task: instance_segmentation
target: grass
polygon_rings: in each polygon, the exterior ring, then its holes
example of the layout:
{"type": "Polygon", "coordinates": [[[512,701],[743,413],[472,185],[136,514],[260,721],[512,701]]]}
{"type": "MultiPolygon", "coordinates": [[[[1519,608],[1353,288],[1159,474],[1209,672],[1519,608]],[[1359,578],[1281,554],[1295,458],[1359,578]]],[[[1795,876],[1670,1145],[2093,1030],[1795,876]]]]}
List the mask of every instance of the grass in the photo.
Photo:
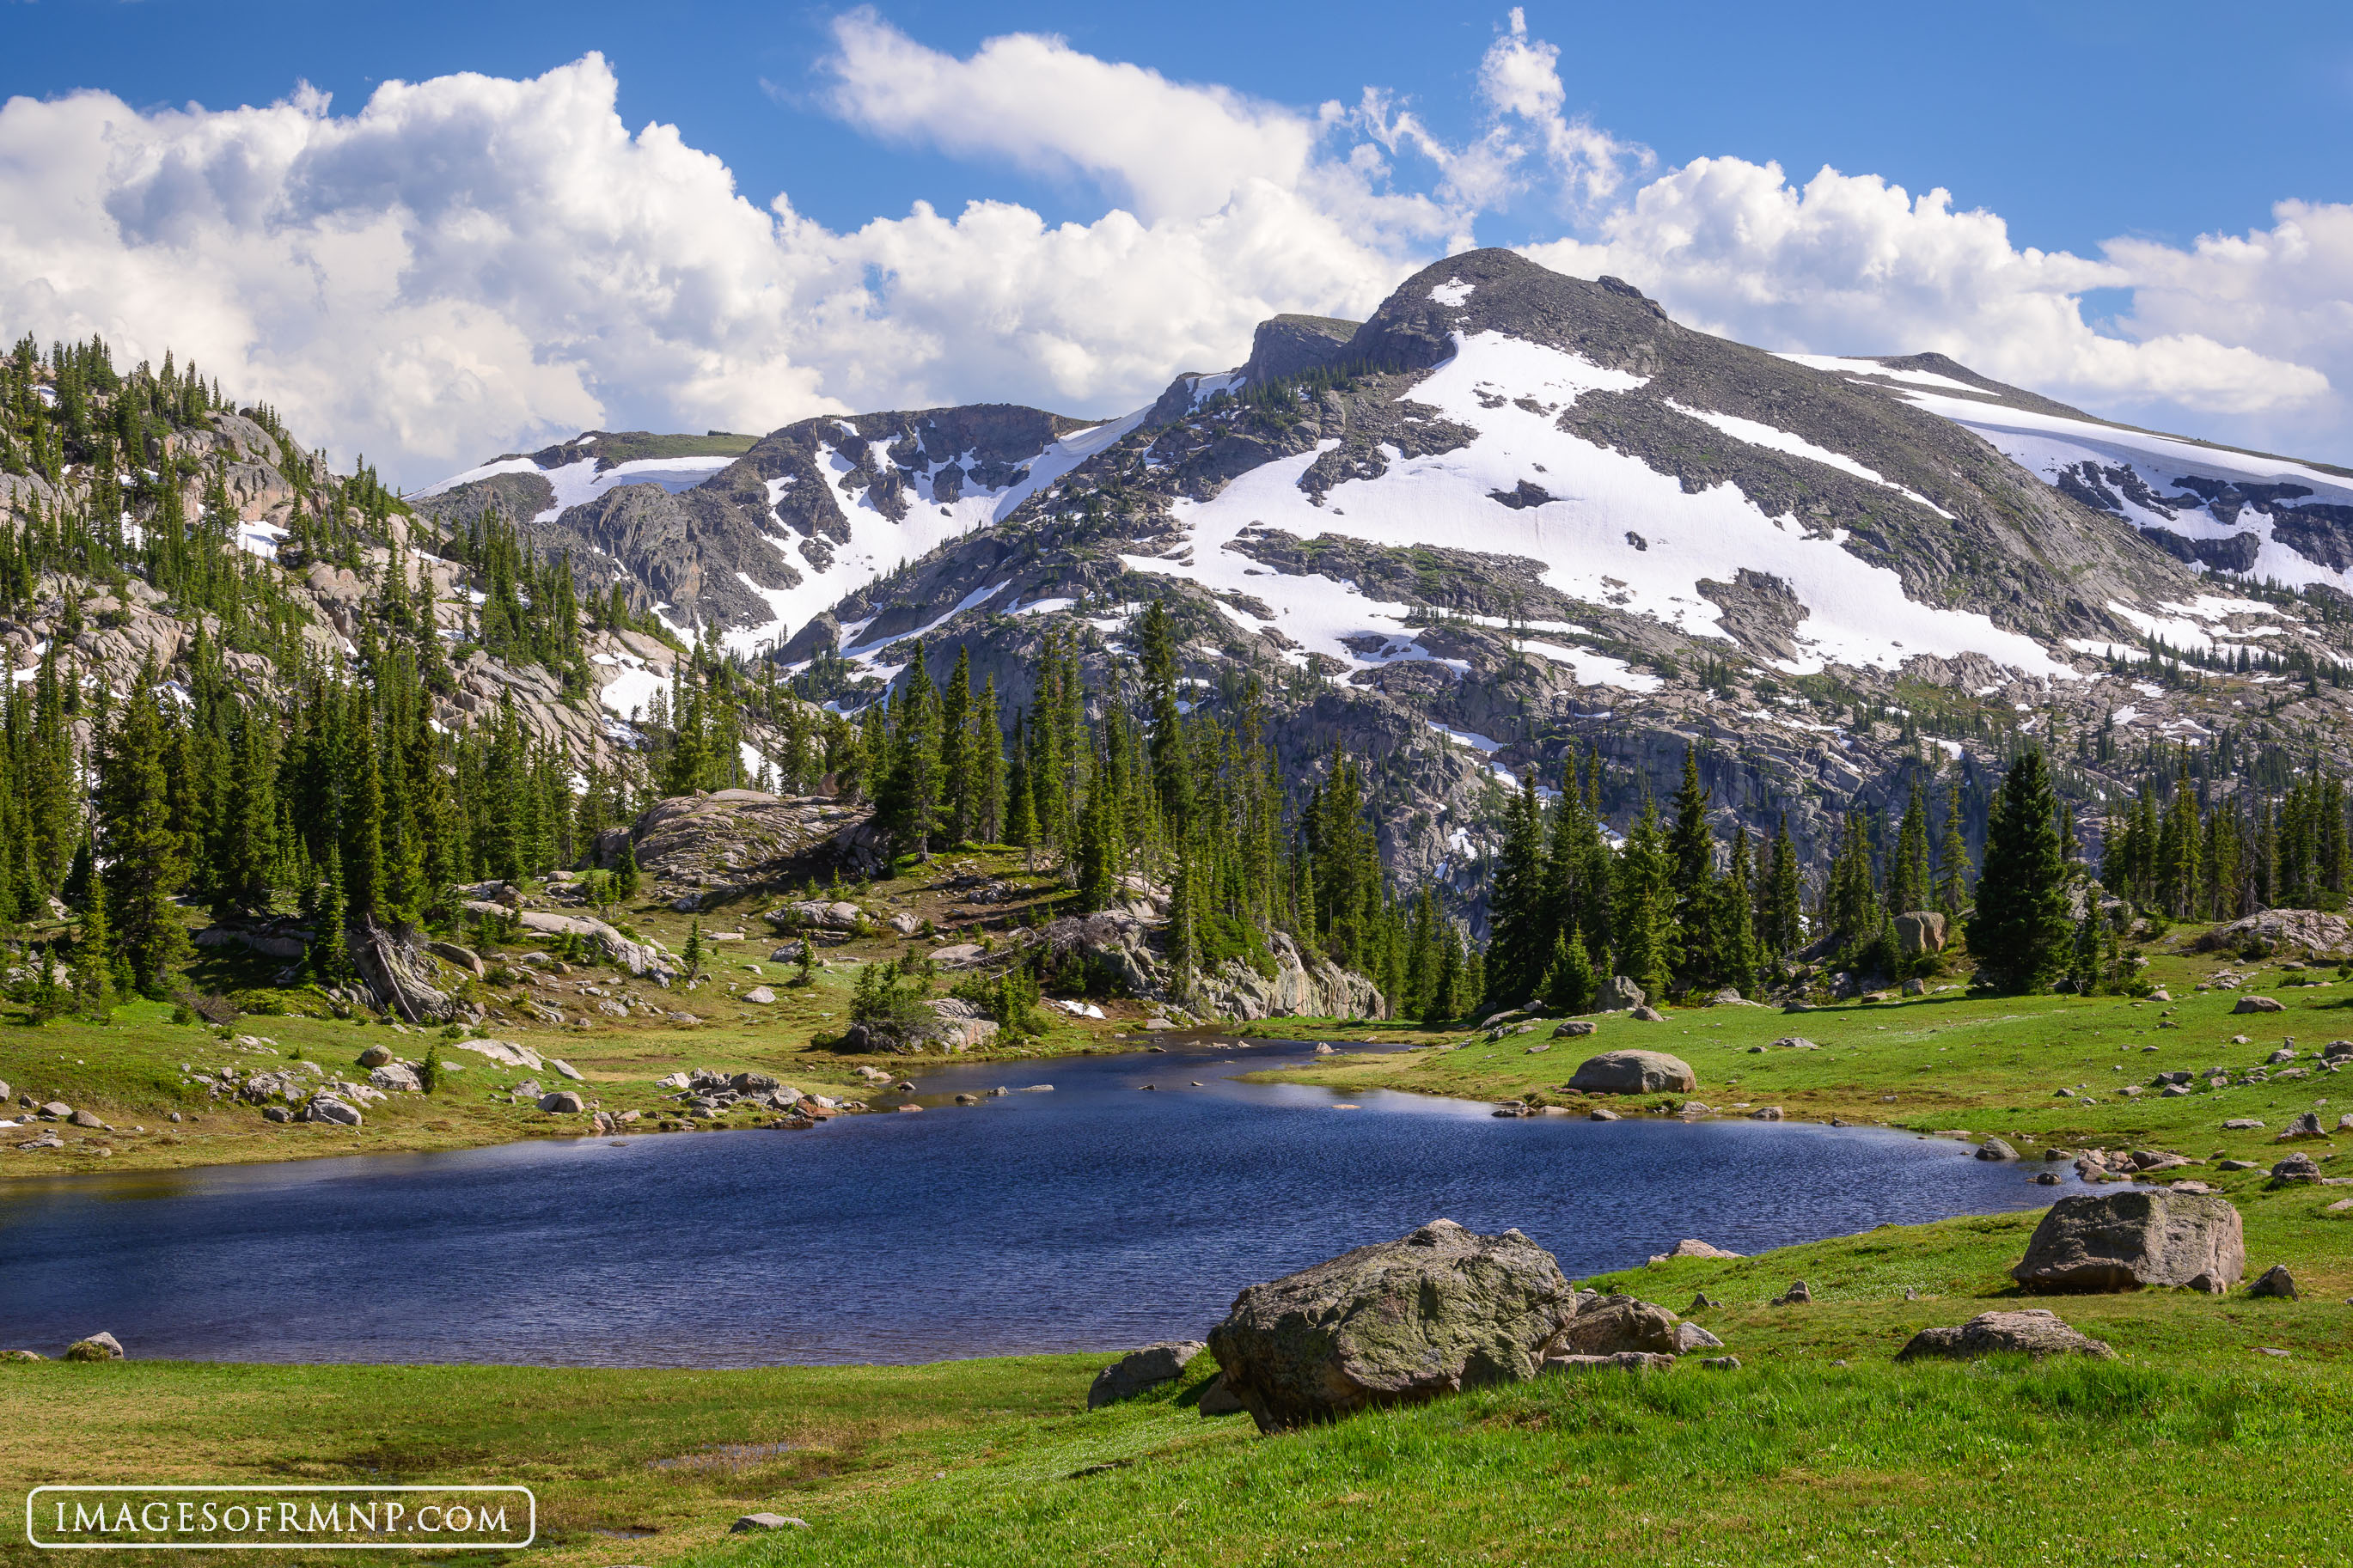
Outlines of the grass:
{"type": "MultiPolygon", "coordinates": [[[[2177,998],[2170,1003],[2109,996],[1973,997],[1957,990],[1894,1002],[1854,1003],[1793,1015],[1770,1007],[1671,1008],[1661,1024],[1603,1014],[1594,1036],[1553,1040],[1550,1024],[1497,1041],[1381,1024],[1354,1030],[1325,1021],[1286,1021],[1281,1032],[1339,1039],[1354,1036],[1418,1046],[1409,1054],[1345,1055],[1279,1075],[1349,1092],[1382,1088],[1482,1100],[1519,1099],[1581,1112],[1598,1106],[1669,1111],[1694,1099],[1727,1116],[1778,1105],[1786,1117],[2000,1136],[2032,1158],[2048,1149],[2164,1147],[2197,1158],[2237,1157],[2270,1163],[2281,1154],[2272,1140],[2297,1112],[2318,1110],[2327,1128],[2353,1106],[2353,1083],[2316,1065],[2320,1046],[2353,1029],[2353,984],[2281,984],[2310,974],[2232,963],[2226,967],[2254,977],[2237,991],[2193,989],[2223,963],[2173,955],[2155,960],[2151,974],[2177,998]],[[1662,1050],[1689,1063],[1700,1082],[1697,1093],[1626,1100],[1581,1096],[1564,1088],[1585,1056],[1618,1047],[1662,1050]],[[2209,1089],[2200,1079],[2188,1097],[2165,1098],[2151,1080],[2160,1072],[2224,1067],[2234,1075],[2260,1065],[2290,1037],[2307,1076],[2209,1089]],[[2268,994],[2284,1004],[2280,1014],[2232,1015],[2238,995],[2268,994]],[[2265,1122],[2261,1130],[2224,1131],[2221,1122],[2246,1118],[2265,1122]],[[1774,1046],[1788,1036],[1814,1041],[1819,1050],[1774,1046]]],[[[2210,1168],[2183,1173],[2214,1183],[2229,1180],[2210,1168]]]]}
{"type": "MultiPolygon", "coordinates": [[[[2119,1352],[2117,1362],[1896,1365],[1892,1356],[1919,1329],[2028,1301],[2007,1279],[2039,1215],[2008,1214],[1877,1230],[1737,1259],[1681,1259],[1588,1280],[1681,1309],[1701,1291],[1724,1305],[1694,1313],[1745,1365],[1537,1380],[1270,1438],[1194,1408],[1214,1366],[1202,1357],[1180,1384],[1101,1413],[1082,1407],[1099,1357],[1037,1357],[902,1367],[701,1372],[420,1367],[0,1364],[0,1472],[15,1489],[56,1479],[522,1481],[539,1492],[544,1535],[530,1557],[555,1564],[765,1568],[769,1564],[1488,1563],[1944,1563],[2002,1558],[2114,1563],[2330,1561],[2333,1521],[2353,1499],[2352,1219],[2330,1187],[2264,1188],[2263,1172],[2221,1173],[2210,1162],[2189,1173],[2226,1191],[2245,1217],[2251,1273],[2285,1262],[2305,1299],[2282,1301],[2158,1291],[2043,1301],[2119,1352]],[[760,1509],[805,1519],[807,1530],[733,1538],[729,1521],[760,1509]],[[1794,1278],[1809,1281],[1813,1305],[1771,1307],[1794,1278]]],[[[2193,991],[2209,963],[2167,956],[2156,973],[2181,1001],[1939,996],[1792,1015],[1751,1008],[1672,1010],[1660,1025],[1606,1018],[1595,1037],[1550,1043],[1548,1028],[1493,1042],[1398,1026],[1294,1019],[1262,1032],[1401,1041],[1421,1049],[1337,1058],[1283,1076],[1332,1085],[1587,1104],[1557,1088],[1587,1051],[1635,1043],[1684,1057],[1708,1104],[2005,1136],[2023,1148],[2151,1145],[2269,1162],[2286,1117],[2330,1099],[2327,1074],[2162,1099],[2117,1092],[2164,1069],[2255,1066],[2291,1034],[2303,1053],[2335,1035],[2348,987],[2277,984],[2298,975],[2267,968],[2249,988],[2281,998],[2284,1014],[2232,1016],[2234,993],[2193,991]],[[2222,1132],[2221,1120],[2267,1120],[2263,1131],[2222,1132]],[[1799,1031],[1821,1050],[1768,1045],[1799,1031]]],[[[697,1026],[547,1035],[614,1104],[686,1056],[718,1065],[834,1066],[794,1031],[718,1019],[697,1026]]],[[[142,1034],[220,1044],[145,1016],[115,1026],[0,1029],[0,1068],[14,1079],[33,1040],[46,1073],[124,1104],[172,1095],[142,1034]]],[[[300,1150],[295,1135],[395,1148],[417,1117],[465,1115],[460,1136],[525,1136],[554,1118],[467,1100],[400,1100],[354,1138],[325,1129],[245,1130],[259,1150],[300,1150]]],[[[269,1020],[281,1049],[349,1049],[388,1032],[318,1019],[269,1020]]],[[[30,1561],[10,1517],[0,1559],[30,1561]]],[[[1115,1047],[1110,1024],[1065,1048],[1115,1047]]],[[[807,1012],[848,983],[827,973],[807,1012]]]]}
{"type": "MultiPolygon", "coordinates": [[[[2251,1251],[2288,1260],[2312,1289],[2295,1303],[2156,1292],[2050,1302],[2120,1352],[2117,1362],[1896,1365],[1892,1354],[1915,1329],[2021,1302],[2005,1277],[2036,1216],[2005,1215],[1872,1232],[1736,1261],[1685,1260],[1601,1279],[1678,1307],[1698,1288],[1729,1305],[1698,1315],[1746,1364],[1727,1373],[1685,1360],[1664,1374],[1548,1377],[1265,1439],[1242,1417],[1203,1419],[1194,1407],[1214,1365],[1201,1357],[1180,1384],[1099,1413],[1082,1407],[1098,1357],[1034,1357],[901,1368],[814,1368],[705,1373],[426,1367],[0,1364],[0,1394],[17,1418],[0,1429],[0,1474],[11,1489],[56,1479],[500,1481],[533,1486],[544,1525],[534,1563],[765,1568],[765,1564],[1595,1563],[2303,1562],[2329,1559],[2333,1521],[2353,1499],[2353,1392],[2341,1245],[2307,1188],[2246,1201],[2251,1251]],[[733,1519],[763,1509],[807,1520],[808,1530],[731,1538],[733,1519]],[[1812,1307],[1765,1306],[1792,1276],[1814,1284],[1812,1307]]],[[[28,1562],[15,1517],[0,1517],[0,1560],[28,1562]]]]}

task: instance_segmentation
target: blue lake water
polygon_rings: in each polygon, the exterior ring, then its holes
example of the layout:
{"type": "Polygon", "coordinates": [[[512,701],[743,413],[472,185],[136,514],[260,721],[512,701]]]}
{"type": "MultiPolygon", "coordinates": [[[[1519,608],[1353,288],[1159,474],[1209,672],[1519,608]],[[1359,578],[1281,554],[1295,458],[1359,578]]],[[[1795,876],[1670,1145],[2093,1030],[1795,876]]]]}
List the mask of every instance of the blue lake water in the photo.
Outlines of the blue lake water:
{"type": "Polygon", "coordinates": [[[1326,1089],[1231,1080],[1307,1055],[1303,1044],[944,1068],[920,1076],[924,1112],[844,1117],[818,1128],[551,1141],[449,1153],[373,1156],[0,1186],[0,1346],[56,1351],[98,1329],[114,1332],[134,1356],[248,1360],[726,1366],[786,1363],[913,1363],[960,1356],[1122,1348],[1166,1337],[1203,1337],[1241,1288],[1445,1215],[1482,1232],[1516,1226],[1556,1253],[1572,1278],[1635,1264],[1690,1236],[1744,1253],[1894,1223],[2032,1206],[2052,1197],[2017,1165],[1979,1163],[1957,1142],[1795,1122],[1495,1120],[1485,1105],[1390,1093],[1357,1094],[1349,1111],[1326,1089]],[[957,1108],[955,1091],[1054,1084],[957,1108]]]}

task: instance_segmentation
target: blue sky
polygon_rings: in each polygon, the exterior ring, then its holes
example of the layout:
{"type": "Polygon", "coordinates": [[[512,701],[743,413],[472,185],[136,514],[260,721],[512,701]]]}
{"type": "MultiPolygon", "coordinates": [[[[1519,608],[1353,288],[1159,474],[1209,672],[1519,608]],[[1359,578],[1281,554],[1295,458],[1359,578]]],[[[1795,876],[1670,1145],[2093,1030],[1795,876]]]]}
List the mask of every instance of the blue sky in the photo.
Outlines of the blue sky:
{"type": "MultiPolygon", "coordinates": [[[[0,157],[29,188],[0,191],[0,325],[191,341],[341,442],[416,451],[417,464],[586,422],[750,424],[821,406],[998,395],[1103,413],[1247,342],[1247,319],[1271,307],[1359,312],[1407,270],[1464,241],[1526,246],[1566,271],[1621,270],[1692,322],[1775,346],[1852,353],[1937,346],[2108,413],[2348,457],[2341,387],[2352,384],[2353,7],[2130,5],[1527,5],[1517,33],[1508,8],[1413,5],[890,5],[301,4],[0,2],[0,94],[47,103],[0,127],[0,157]],[[595,50],[608,74],[606,117],[632,136],[655,121],[719,163],[755,211],[781,194],[807,232],[747,249],[686,292],[702,314],[687,327],[667,283],[632,303],[587,289],[558,310],[435,215],[512,177],[518,208],[568,180],[678,185],[681,170],[641,146],[567,166],[547,143],[593,129],[596,82],[560,76],[595,50]],[[386,79],[426,84],[461,72],[575,89],[531,100],[453,87],[369,145],[383,212],[338,184],[331,213],[317,205],[319,146],[276,155],[301,129],[223,113],[284,103],[301,80],[333,95],[329,124],[351,121],[386,79]],[[1233,132],[1235,180],[1306,136],[1324,139],[1272,177],[1298,213],[1228,253],[1198,229],[1221,197],[1167,194],[1192,138],[1233,132]],[[334,312],[408,310],[403,342],[385,344],[379,398],[417,404],[379,416],[322,368],[352,346],[334,312]],[[1176,300],[1228,289],[1235,305],[1106,307],[1092,333],[1049,274],[1085,277],[1109,255],[1176,300]],[[121,100],[158,166],[203,167],[204,192],[127,166],[113,132],[58,104],[84,89],[121,100]],[[953,221],[976,200],[1037,215],[1044,237],[924,237],[906,225],[918,201],[953,221]],[[1002,135],[957,109],[969,87],[1004,90],[1041,62],[1039,122],[1002,135]],[[1694,261],[1677,226],[1743,229],[1784,208],[1806,221],[1767,251],[1737,239],[1694,261]],[[1120,65],[1214,91],[1126,114],[1120,65]],[[118,230],[54,245],[40,214],[73,210],[73,181],[118,230]],[[1999,216],[2000,230],[1902,212],[1874,180],[1999,216]],[[908,103],[856,60],[943,72],[933,96],[908,103]],[[372,231],[407,263],[396,283],[340,241],[372,231]],[[983,51],[1010,34],[1058,35],[1061,54],[983,51]],[[1105,91],[1056,119],[1053,100],[1092,70],[1105,91]],[[324,277],[311,321],[287,306],[290,280],[324,277]],[[1332,184],[1351,150],[1379,167],[1339,195],[1332,184]],[[2199,247],[2205,236],[2257,237],[2256,258],[2199,247]],[[257,271],[254,245],[285,247],[280,277],[257,271]],[[1478,187],[1466,171],[1483,150],[1505,170],[1478,187]],[[1058,224],[1086,231],[1088,254],[1052,244],[1058,224]],[[102,299],[78,281],[90,270],[126,280],[102,299]],[[1099,160],[1088,149],[1098,129],[1131,144],[1099,160]],[[449,172],[463,158],[504,159],[495,174],[449,172]],[[1826,164],[1849,181],[1798,193],[1826,164]],[[254,165],[282,185],[240,192],[254,165]],[[1155,272],[1182,253],[1201,275],[1155,272]],[[954,341],[986,317],[987,342],[954,341]]],[[[573,246],[613,276],[675,277],[693,260],[560,215],[515,222],[517,249],[573,246]]],[[[673,203],[668,223],[733,221],[705,191],[703,215],[673,203]]]]}
{"type": "MultiPolygon", "coordinates": [[[[1883,175],[1915,191],[1943,184],[1960,205],[2000,212],[2019,244],[2080,250],[2128,232],[2172,241],[2262,225],[2277,199],[2353,200],[2353,6],[2342,5],[1536,5],[1525,7],[1530,30],[1560,45],[1571,105],[1673,163],[1709,153],[1883,175]]],[[[748,195],[790,192],[799,208],[839,228],[923,197],[946,205],[980,194],[1023,201],[1054,219],[1092,214],[1093,193],[877,143],[810,104],[811,66],[826,51],[831,7],[738,4],[354,4],[41,0],[1,12],[0,97],[104,87],[135,105],[268,103],[306,79],[353,110],[381,79],[470,71],[527,77],[601,49],[617,68],[625,121],[667,121],[730,163],[748,195]]],[[[1353,98],[1367,83],[1409,94],[1440,131],[1460,134],[1471,121],[1470,81],[1503,10],[1422,5],[951,5],[921,0],[884,7],[889,19],[931,46],[960,55],[1006,31],[1058,32],[1084,51],[1298,105],[1353,98]]],[[[1554,237],[1561,224],[1539,206],[1479,234],[1491,243],[1554,237]]]]}

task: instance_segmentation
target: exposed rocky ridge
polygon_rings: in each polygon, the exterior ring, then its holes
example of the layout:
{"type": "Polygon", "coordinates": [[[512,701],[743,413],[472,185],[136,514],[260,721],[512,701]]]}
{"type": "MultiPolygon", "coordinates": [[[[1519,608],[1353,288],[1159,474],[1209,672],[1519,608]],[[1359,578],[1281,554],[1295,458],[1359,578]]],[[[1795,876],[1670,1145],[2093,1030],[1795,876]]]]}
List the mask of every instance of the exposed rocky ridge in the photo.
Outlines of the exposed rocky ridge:
{"type": "MultiPolygon", "coordinates": [[[[1475,918],[1501,790],[1530,767],[1549,785],[1571,753],[1597,752],[1608,766],[1604,809],[1622,826],[1645,793],[1670,790],[1685,746],[1698,746],[1719,826],[1769,831],[1786,810],[1802,858],[1819,868],[1841,813],[1899,806],[1913,779],[1941,770],[1962,783],[1968,837],[1980,834],[1987,773],[2020,730],[2056,740],[2071,795],[2129,784],[2145,742],[2228,726],[2250,746],[2346,756],[2337,693],[2266,690],[2264,680],[2158,683],[2105,667],[2100,651],[2137,645],[2144,623],[2190,604],[2221,646],[2327,650],[2340,634],[2287,600],[2220,605],[2170,542],[2016,465],[1941,409],[1917,405],[1922,375],[1951,383],[1952,400],[2056,418],[2085,416],[1932,354],[1801,363],[1683,328],[1626,284],[1563,278],[1504,251],[1454,257],[1410,279],[1364,324],[1282,317],[1261,325],[1247,364],[1219,374],[1187,374],[1142,416],[1098,428],[1097,445],[969,528],[791,626],[784,657],[848,707],[868,699],[923,629],[940,677],[962,644],[1012,706],[1027,705],[1041,637],[1056,625],[1077,637],[1097,688],[1141,602],[1167,602],[1203,695],[1256,681],[1286,777],[1303,789],[1339,750],[1366,762],[1384,858],[1398,874],[1451,885],[1475,918]],[[1449,521],[1409,542],[1371,535],[1351,521],[1344,489],[1461,459],[1487,411],[1509,408],[1641,465],[1687,496],[1736,495],[1782,526],[1886,570],[1890,588],[1934,611],[1968,611],[2027,643],[1846,659],[1820,638],[1819,590],[1733,552],[1674,607],[1625,587],[1564,590],[1558,548],[1494,550],[1449,521]],[[1426,400],[1463,344],[1488,337],[1573,354],[1601,381],[1569,398],[1499,380],[1460,408],[1426,400]],[[1203,543],[1198,512],[1245,480],[1259,493],[1280,463],[1310,507],[1203,543]],[[1302,585],[1400,609],[1381,628],[1319,643],[1286,625],[1302,585]],[[2013,647],[2040,648],[2041,674],[2021,674],[2013,647]],[[1285,376],[1328,372],[1284,398],[1285,376]]],[[[646,566],[647,590],[682,614],[738,626],[777,607],[733,577],[818,587],[855,519],[899,528],[1072,426],[1030,410],[977,409],[805,421],[764,439],[729,468],[679,496],[632,486],[563,515],[567,534],[646,566]]],[[[1485,488],[1496,518],[1550,516],[1562,479],[1534,466],[1485,488]]],[[[1623,529],[1634,563],[1693,545],[1623,529]]],[[[2236,560],[2229,541],[2200,540],[2192,559],[2236,560]]]]}

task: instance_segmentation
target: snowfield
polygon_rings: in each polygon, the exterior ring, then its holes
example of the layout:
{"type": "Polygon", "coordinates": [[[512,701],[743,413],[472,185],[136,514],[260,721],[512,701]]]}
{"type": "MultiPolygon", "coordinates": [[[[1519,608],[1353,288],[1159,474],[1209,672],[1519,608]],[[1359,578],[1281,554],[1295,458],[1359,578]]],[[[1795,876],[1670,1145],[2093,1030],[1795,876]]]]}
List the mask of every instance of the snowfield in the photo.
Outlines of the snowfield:
{"type": "MultiPolygon", "coordinates": [[[[1910,656],[1981,653],[2026,674],[2071,679],[2073,673],[2029,637],[2001,630],[1985,616],[1909,601],[1895,573],[1861,561],[1831,536],[1809,535],[1795,521],[1768,517],[1730,484],[1687,495],[1674,478],[1556,428],[1558,411],[1588,390],[1632,390],[1643,378],[1520,340],[1485,333],[1458,342],[1458,353],[1407,395],[1479,431],[1470,446],[1440,455],[1391,458],[1387,474],[1335,485],[1322,506],[1297,487],[1313,454],[1270,463],[1237,478],[1209,502],[1178,501],[1173,510],[1194,544],[1192,564],[1133,554],[1122,558],[1134,570],[1190,578],[1215,591],[1256,598],[1274,612],[1266,621],[1227,608],[1246,627],[1272,626],[1299,646],[1359,669],[1430,653],[1414,641],[1407,605],[1372,600],[1348,582],[1274,574],[1229,547],[1251,528],[1274,529],[1304,539],[1326,533],[1392,547],[1434,544],[1542,562],[1542,581],[1567,595],[1648,616],[1690,635],[1725,638],[1720,609],[1698,591],[1702,580],[1731,582],[1742,567],[1782,578],[1809,612],[1794,634],[1800,656],[1781,668],[1810,674],[1832,662],[1894,669],[1910,656]],[[1492,498],[1527,481],[1554,498],[1537,506],[1513,509],[1492,498]],[[1369,655],[1352,650],[1370,639],[1382,639],[1369,655]]],[[[1647,689],[1621,661],[1554,644],[1527,646],[1570,667],[1581,684],[1647,689]]],[[[1852,460],[1811,448],[1799,454],[1887,483],[1852,460]]],[[[1733,420],[1717,427],[1764,445],[1767,427],[1733,420]]]]}

